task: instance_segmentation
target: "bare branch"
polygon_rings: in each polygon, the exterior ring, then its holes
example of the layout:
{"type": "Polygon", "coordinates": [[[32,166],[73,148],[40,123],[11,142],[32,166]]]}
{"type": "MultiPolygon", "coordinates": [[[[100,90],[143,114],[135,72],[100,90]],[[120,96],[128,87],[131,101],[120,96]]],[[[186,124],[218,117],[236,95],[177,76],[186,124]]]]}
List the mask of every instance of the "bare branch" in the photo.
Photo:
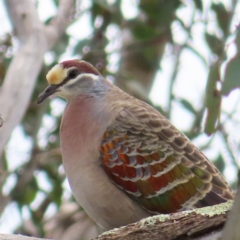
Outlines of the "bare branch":
{"type": "Polygon", "coordinates": [[[21,0],[17,1],[13,0],[6,0],[5,3],[7,10],[11,20],[14,32],[14,35],[23,43],[27,41],[28,37],[32,34],[32,30],[35,30],[37,26],[42,26],[42,23],[39,21],[37,11],[34,5],[33,1],[29,1],[21,0]]]}
{"type": "Polygon", "coordinates": [[[66,29],[74,18],[75,8],[75,0],[60,0],[59,7],[57,15],[53,18],[50,24],[46,28],[46,35],[48,42],[49,46],[47,47],[50,49],[65,31],[66,29]]]}
{"type": "Polygon", "coordinates": [[[190,211],[180,212],[172,214],[162,214],[144,219],[136,223],[128,225],[127,226],[112,230],[104,233],[97,238],[97,240],[121,240],[119,239],[130,240],[142,239],[149,240],[162,240],[183,239],[188,240],[192,239],[197,240],[205,240],[209,239],[213,240],[217,240],[221,233],[221,229],[227,218],[227,214],[232,206],[232,201],[229,202],[204,208],[196,209],[190,211]]]}
{"type": "Polygon", "coordinates": [[[37,13],[32,0],[21,0],[17,1],[13,0],[4,0],[11,20],[17,35],[20,40],[20,45],[19,49],[11,63],[7,73],[3,84],[1,88],[0,101],[0,106],[2,117],[4,118],[5,122],[1,130],[0,147],[0,156],[1,156],[4,148],[14,128],[21,122],[26,110],[36,82],[36,80],[42,65],[44,53],[50,49],[64,32],[66,28],[69,24],[74,10],[75,2],[74,0],[61,0],[58,13],[49,26],[46,26],[41,23],[37,17],[37,13]]]}

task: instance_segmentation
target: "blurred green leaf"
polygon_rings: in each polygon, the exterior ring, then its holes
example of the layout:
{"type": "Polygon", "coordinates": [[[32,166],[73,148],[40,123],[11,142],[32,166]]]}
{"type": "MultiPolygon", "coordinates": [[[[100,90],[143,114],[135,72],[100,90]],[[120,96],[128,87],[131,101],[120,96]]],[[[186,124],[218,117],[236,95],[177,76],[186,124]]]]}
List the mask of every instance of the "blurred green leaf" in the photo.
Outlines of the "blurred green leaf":
{"type": "Polygon", "coordinates": [[[235,39],[236,46],[239,52],[240,48],[240,36],[239,25],[236,32],[237,32],[235,39]]]}
{"type": "Polygon", "coordinates": [[[98,16],[102,16],[103,18],[108,16],[109,18],[111,15],[112,11],[112,7],[108,4],[106,0],[94,0],[91,8],[91,16],[92,24],[93,26],[96,19],[98,16]]]}
{"type": "Polygon", "coordinates": [[[21,206],[28,205],[32,203],[32,202],[35,198],[39,189],[38,186],[37,182],[35,177],[32,177],[30,181],[24,187],[21,185],[20,185],[11,193],[11,197],[21,206]]]}
{"type": "Polygon", "coordinates": [[[4,78],[6,73],[6,67],[4,63],[0,61],[0,84],[2,84],[4,78]]]}
{"type": "MultiPolygon", "coordinates": [[[[45,170],[50,181],[52,185],[52,189],[49,195],[52,201],[56,203],[58,207],[61,205],[62,200],[62,196],[63,192],[62,183],[65,178],[60,178],[59,174],[58,173],[56,163],[55,165],[51,164],[49,164],[44,166],[44,170],[45,170]]],[[[52,158],[51,161],[54,161],[52,158]]]]}
{"type": "Polygon", "coordinates": [[[213,160],[214,164],[218,169],[222,174],[225,168],[225,164],[222,154],[219,154],[217,158],[213,160]]]}
{"type": "Polygon", "coordinates": [[[73,51],[74,56],[76,54],[82,54],[83,52],[84,47],[88,47],[90,48],[88,45],[90,41],[89,39],[85,39],[78,41],[78,43],[74,46],[73,51]]]}
{"type": "Polygon", "coordinates": [[[194,1],[196,8],[202,11],[203,9],[203,7],[202,0],[194,0],[194,1]]]}
{"type": "Polygon", "coordinates": [[[134,22],[132,22],[132,32],[135,38],[139,40],[147,40],[155,37],[160,34],[159,33],[159,32],[155,30],[156,29],[149,25],[148,25],[144,22],[138,20],[134,20],[134,22]]]}
{"type": "Polygon", "coordinates": [[[212,9],[216,14],[217,19],[219,27],[220,27],[226,39],[228,32],[228,30],[230,22],[231,16],[229,12],[227,10],[222,2],[215,3],[213,2],[211,6],[212,9]]]}
{"type": "Polygon", "coordinates": [[[56,203],[59,208],[62,202],[62,196],[63,192],[62,185],[55,181],[53,187],[52,192],[50,194],[51,200],[56,203]]]}
{"type": "Polygon", "coordinates": [[[204,130],[206,134],[211,135],[216,129],[216,125],[219,118],[221,102],[221,95],[217,88],[217,83],[220,79],[219,68],[218,63],[215,63],[211,68],[209,72],[207,83],[206,92],[206,98],[205,102],[207,110],[207,116],[205,124],[205,128],[204,130]]]}
{"type": "Polygon", "coordinates": [[[180,6],[181,2],[182,1],[176,0],[165,0],[161,1],[157,0],[141,0],[139,6],[142,11],[145,12],[145,13],[150,20],[154,20],[155,21],[162,26],[166,26],[167,25],[174,19],[175,19],[175,10],[180,6]]]}
{"type": "Polygon", "coordinates": [[[183,105],[184,107],[185,108],[189,111],[195,115],[197,112],[191,103],[185,99],[181,98],[179,101],[179,103],[183,105]]]}
{"type": "Polygon", "coordinates": [[[104,10],[111,11],[112,9],[112,5],[109,4],[107,0],[93,0],[93,5],[98,5],[100,10],[100,7],[102,9],[106,9],[104,10]]]}
{"type": "Polygon", "coordinates": [[[218,57],[219,55],[220,57],[223,52],[224,46],[224,44],[221,39],[218,38],[214,35],[210,34],[206,32],[205,34],[205,38],[208,45],[212,52],[218,55],[218,57]]]}
{"type": "Polygon", "coordinates": [[[240,88],[240,56],[237,55],[228,62],[226,67],[224,79],[222,86],[222,93],[223,95],[227,95],[232,91],[237,88],[240,88]]]}

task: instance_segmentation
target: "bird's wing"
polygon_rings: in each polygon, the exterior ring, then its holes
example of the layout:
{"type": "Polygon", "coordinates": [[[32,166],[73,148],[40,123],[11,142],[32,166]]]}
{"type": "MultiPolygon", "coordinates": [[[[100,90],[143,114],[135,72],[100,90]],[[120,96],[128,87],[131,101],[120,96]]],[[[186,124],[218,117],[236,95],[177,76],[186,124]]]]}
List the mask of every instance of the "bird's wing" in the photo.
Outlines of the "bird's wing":
{"type": "Polygon", "coordinates": [[[103,137],[100,151],[102,164],[106,172],[112,181],[120,188],[150,212],[161,213],[168,213],[191,208],[217,204],[233,198],[232,191],[216,167],[180,132],[164,117],[158,112],[150,106],[140,101],[136,100],[134,107],[126,106],[119,114],[115,121],[106,131],[103,137]]]}

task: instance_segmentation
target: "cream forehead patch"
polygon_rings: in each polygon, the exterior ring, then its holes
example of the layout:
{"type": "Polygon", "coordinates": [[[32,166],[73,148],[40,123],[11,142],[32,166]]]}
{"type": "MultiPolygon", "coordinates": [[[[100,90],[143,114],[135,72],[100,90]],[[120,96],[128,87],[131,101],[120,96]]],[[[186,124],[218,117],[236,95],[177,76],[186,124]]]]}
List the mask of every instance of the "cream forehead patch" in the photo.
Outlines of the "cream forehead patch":
{"type": "Polygon", "coordinates": [[[60,84],[67,76],[67,69],[63,69],[61,65],[59,64],[56,65],[47,73],[46,78],[49,84],[52,85],[60,84]]]}

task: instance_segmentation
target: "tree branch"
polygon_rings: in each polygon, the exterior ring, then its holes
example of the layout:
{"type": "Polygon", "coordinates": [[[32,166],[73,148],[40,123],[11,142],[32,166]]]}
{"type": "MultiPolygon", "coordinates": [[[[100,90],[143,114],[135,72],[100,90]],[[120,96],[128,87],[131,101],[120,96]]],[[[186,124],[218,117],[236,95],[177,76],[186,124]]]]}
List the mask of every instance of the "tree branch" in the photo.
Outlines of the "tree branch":
{"type": "Polygon", "coordinates": [[[6,7],[17,37],[20,41],[20,46],[15,56],[10,65],[3,84],[1,88],[0,103],[1,114],[5,122],[1,130],[0,147],[0,157],[13,129],[21,122],[26,110],[36,82],[36,80],[42,66],[44,54],[47,51],[53,46],[64,32],[66,28],[70,23],[73,16],[75,1],[73,0],[61,0],[60,2],[58,14],[53,19],[50,25],[46,26],[40,22],[37,16],[37,12],[33,1],[29,0],[21,0],[17,1],[13,0],[5,0],[6,7]]]}
{"type": "Polygon", "coordinates": [[[65,31],[66,29],[74,18],[75,8],[75,4],[76,0],[60,0],[59,5],[59,7],[57,15],[51,20],[50,25],[46,26],[45,28],[47,41],[49,45],[48,48],[50,49],[57,41],[65,31]]]}
{"type": "Polygon", "coordinates": [[[227,201],[229,202],[209,207],[206,207],[189,211],[175,213],[173,214],[162,214],[144,219],[136,223],[132,224],[116,229],[106,232],[99,236],[96,240],[121,240],[119,239],[130,240],[142,239],[149,240],[173,240],[181,239],[188,240],[192,239],[199,240],[208,240],[206,239],[216,240],[221,234],[221,229],[227,218],[227,214],[232,206],[232,201],[227,201]]]}
{"type": "Polygon", "coordinates": [[[5,0],[5,4],[8,12],[8,14],[12,23],[14,34],[21,42],[22,44],[26,42],[31,34],[32,34],[33,29],[34,30],[38,27],[42,27],[42,23],[39,21],[37,11],[32,1],[24,0],[17,1],[13,0],[5,0]]]}

